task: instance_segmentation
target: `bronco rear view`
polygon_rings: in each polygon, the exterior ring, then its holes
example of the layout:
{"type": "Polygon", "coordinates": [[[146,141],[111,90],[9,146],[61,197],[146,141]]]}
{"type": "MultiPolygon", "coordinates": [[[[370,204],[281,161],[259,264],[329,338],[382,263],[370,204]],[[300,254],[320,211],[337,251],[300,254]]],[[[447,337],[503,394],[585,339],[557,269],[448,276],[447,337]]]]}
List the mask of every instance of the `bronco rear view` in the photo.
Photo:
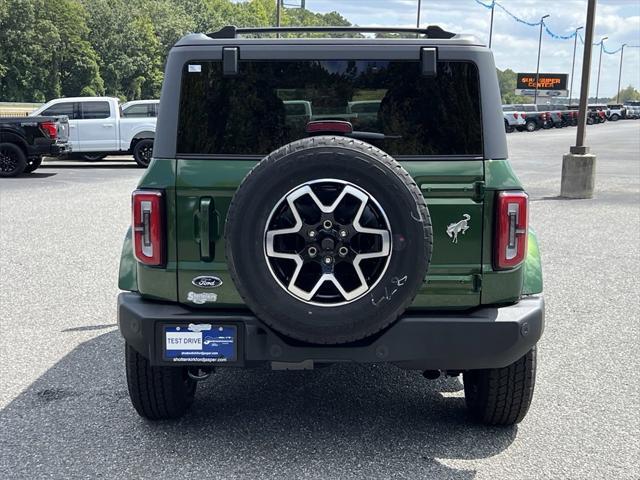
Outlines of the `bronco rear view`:
{"type": "Polygon", "coordinates": [[[491,425],[509,425],[523,420],[531,402],[535,380],[536,346],[545,325],[541,267],[536,238],[528,223],[528,198],[509,163],[496,71],[491,51],[473,40],[431,26],[425,29],[305,28],[224,28],[217,33],[187,35],[172,48],[167,61],[152,162],[132,196],[132,224],[125,239],[120,266],[118,324],[126,343],[126,371],[131,401],[139,414],[151,420],[183,416],[194,399],[197,384],[219,368],[268,367],[275,370],[308,369],[337,362],[390,363],[400,368],[422,371],[427,378],[462,375],[470,418],[491,425]],[[415,34],[415,38],[385,39],[362,36],[384,30],[415,34]],[[352,33],[356,38],[295,38],[311,32],[352,33]]]}

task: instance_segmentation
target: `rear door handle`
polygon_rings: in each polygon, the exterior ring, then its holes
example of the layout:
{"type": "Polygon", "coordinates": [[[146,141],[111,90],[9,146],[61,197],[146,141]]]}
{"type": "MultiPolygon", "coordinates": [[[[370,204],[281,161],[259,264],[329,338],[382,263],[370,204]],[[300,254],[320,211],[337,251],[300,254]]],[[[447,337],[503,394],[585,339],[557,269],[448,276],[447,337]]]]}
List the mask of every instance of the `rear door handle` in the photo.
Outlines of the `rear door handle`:
{"type": "Polygon", "coordinates": [[[106,123],[101,125],[104,127],[113,127],[114,125],[110,123],[106,123]]]}

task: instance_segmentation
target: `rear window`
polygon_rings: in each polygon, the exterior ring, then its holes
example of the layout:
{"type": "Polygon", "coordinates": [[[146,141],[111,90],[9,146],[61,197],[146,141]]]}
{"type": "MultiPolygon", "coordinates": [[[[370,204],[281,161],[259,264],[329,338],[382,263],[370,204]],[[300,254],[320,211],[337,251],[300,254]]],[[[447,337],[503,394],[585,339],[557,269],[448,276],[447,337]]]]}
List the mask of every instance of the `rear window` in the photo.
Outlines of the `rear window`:
{"type": "Polygon", "coordinates": [[[193,62],[185,66],[182,79],[177,148],[181,154],[218,154],[265,155],[285,144],[307,136],[306,126],[309,121],[330,119],[348,121],[353,125],[354,137],[358,138],[356,132],[368,133],[366,140],[393,155],[482,155],[482,136],[478,71],[474,63],[466,62],[438,62],[438,76],[424,77],[418,61],[384,61],[330,60],[326,61],[287,61],[241,62],[237,76],[223,76],[221,62],[193,62]]]}
{"type": "Polygon", "coordinates": [[[122,116],[128,118],[148,117],[152,115],[150,115],[149,109],[147,104],[135,104],[137,105],[132,105],[122,110],[122,116]]]}
{"type": "Polygon", "coordinates": [[[74,103],[58,103],[50,107],[42,112],[41,115],[46,116],[59,116],[66,115],[69,119],[73,119],[77,118],[75,114],[74,103]]]}
{"type": "Polygon", "coordinates": [[[82,119],[104,119],[110,117],[110,107],[108,102],[104,101],[92,101],[88,102],[81,102],[82,112],[82,119]]]}

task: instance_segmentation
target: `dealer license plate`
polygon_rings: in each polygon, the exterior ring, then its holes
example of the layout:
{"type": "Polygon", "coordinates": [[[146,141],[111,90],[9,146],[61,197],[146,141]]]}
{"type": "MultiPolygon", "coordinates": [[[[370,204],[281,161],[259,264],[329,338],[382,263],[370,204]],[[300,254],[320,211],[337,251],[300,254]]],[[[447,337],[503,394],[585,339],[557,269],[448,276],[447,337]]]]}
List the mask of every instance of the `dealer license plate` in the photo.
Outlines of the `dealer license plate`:
{"type": "Polygon", "coordinates": [[[237,354],[237,328],[232,326],[205,324],[190,324],[178,326],[163,326],[164,356],[165,360],[176,362],[195,362],[214,363],[235,362],[237,354]]]}

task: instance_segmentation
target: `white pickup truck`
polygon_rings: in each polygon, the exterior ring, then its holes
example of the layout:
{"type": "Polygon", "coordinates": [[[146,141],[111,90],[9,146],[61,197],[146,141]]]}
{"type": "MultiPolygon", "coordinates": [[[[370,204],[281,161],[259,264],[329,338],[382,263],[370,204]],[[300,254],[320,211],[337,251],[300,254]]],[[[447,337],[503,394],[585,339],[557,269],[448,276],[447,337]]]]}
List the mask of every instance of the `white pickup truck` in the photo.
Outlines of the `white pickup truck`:
{"type": "Polygon", "coordinates": [[[132,154],[137,164],[141,167],[147,167],[151,159],[156,125],[156,117],[123,117],[119,99],[110,97],[70,97],[51,100],[29,115],[34,116],[42,115],[51,116],[64,115],[68,117],[70,130],[69,139],[74,157],[90,161],[100,160],[108,155],[123,155],[132,154]]]}

